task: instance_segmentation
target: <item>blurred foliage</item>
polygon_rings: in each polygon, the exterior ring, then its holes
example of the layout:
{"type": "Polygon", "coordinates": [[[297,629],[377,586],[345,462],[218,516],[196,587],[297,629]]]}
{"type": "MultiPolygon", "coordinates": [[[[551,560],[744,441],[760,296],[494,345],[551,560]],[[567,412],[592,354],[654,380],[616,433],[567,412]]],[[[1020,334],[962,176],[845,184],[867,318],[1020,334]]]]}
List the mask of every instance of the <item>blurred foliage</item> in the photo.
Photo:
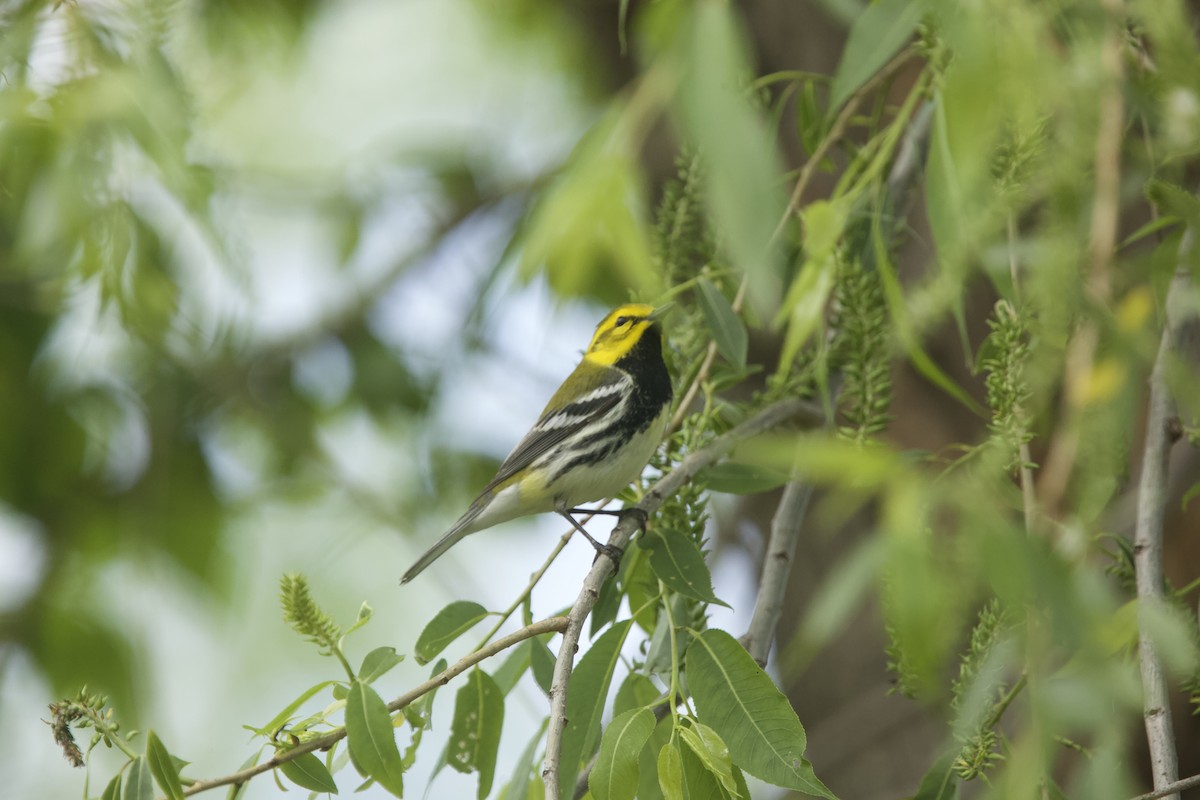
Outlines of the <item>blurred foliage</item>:
{"type": "MultiPolygon", "coordinates": [[[[744,797],[746,773],[781,786],[832,797],[804,757],[805,730],[789,703],[727,633],[708,629],[711,495],[762,492],[790,478],[812,482],[838,517],[869,527],[870,544],[853,570],[831,572],[803,627],[828,633],[847,627],[862,595],[879,599],[897,689],[945,720],[945,749],[919,790],[957,795],[961,781],[981,779],[980,797],[1127,796],[1138,779],[1129,763],[1140,706],[1125,504],[1139,444],[1138,418],[1172,272],[1197,265],[1179,252],[1183,231],[1200,217],[1192,191],[1200,152],[1200,59],[1193,8],[1180,0],[1130,0],[1119,12],[1086,2],[892,0],[835,6],[851,26],[834,73],[761,72],[741,10],[715,0],[609,4],[601,10],[532,0],[503,9],[468,3],[423,4],[431,31],[480,43],[488,57],[466,86],[521,64],[550,102],[581,102],[590,125],[561,138],[546,120],[493,133],[504,108],[489,105],[486,123],[402,133],[395,121],[360,126],[310,99],[323,91],[354,105],[320,48],[375,26],[338,28],[341,14],[385,15],[384,3],[344,10],[331,3],[12,2],[4,7],[0,55],[0,491],[4,512],[32,530],[45,559],[29,590],[0,612],[0,644],[27,652],[65,700],[54,707],[54,735],[71,756],[70,727],[89,727],[132,759],[123,780],[179,792],[178,768],[157,736],[126,743],[104,706],[140,717],[143,653],[101,586],[120,564],[159,565],[213,599],[231,595],[224,536],[245,509],[345,492],[389,525],[412,530],[485,481],[492,464],[456,443],[428,442],[394,474],[358,474],[329,440],[353,425],[389,451],[407,453],[443,402],[446,374],[502,357],[493,315],[511,277],[542,280],[563,298],[675,300],[665,351],[681,400],[675,427],[630,502],[656,477],[779,397],[814,397],[832,413],[830,430],[762,437],[667,500],[598,600],[593,644],[577,666],[565,775],[583,774],[594,753],[613,779],[593,794],[744,797]],[[904,369],[937,390],[945,408],[974,423],[952,447],[913,445],[887,429],[904,413],[894,375],[904,369]],[[598,98],[590,13],[629,41],[629,84],[598,98]],[[439,277],[475,237],[487,241],[487,264],[455,286],[439,277]],[[671,134],[675,173],[656,189],[646,155],[662,129],[671,134]],[[1022,509],[1021,446],[1030,446],[1041,504],[1022,509]],[[432,342],[389,325],[446,322],[449,338],[432,342]],[[822,154],[798,173],[784,166],[786,153],[822,154]],[[599,728],[611,689],[620,724],[599,728]],[[767,731],[736,710],[754,706],[773,722],[767,731]],[[986,378],[962,385],[974,354],[986,378]],[[618,658],[629,636],[642,636],[635,658],[618,658]],[[286,305],[306,285],[316,301],[286,305]],[[995,315],[974,319],[982,296],[995,315]]],[[[343,707],[348,748],[290,762],[286,779],[325,792],[345,764],[396,795],[432,721],[424,698],[393,721],[371,682],[400,660],[392,646],[377,646],[356,669],[341,650],[342,628],[314,603],[303,578],[284,578],[285,619],[341,665],[256,732],[280,752],[335,729],[343,707]],[[299,717],[318,695],[324,710],[299,717]]],[[[491,792],[506,696],[526,672],[545,684],[545,640],[531,640],[499,668],[469,672],[455,698],[453,768],[479,775],[480,798],[491,792]]],[[[1150,619],[1177,697],[1196,690],[1195,616],[1166,612],[1150,619]]],[[[507,796],[535,796],[536,739],[514,769],[507,796]]],[[[473,606],[468,623],[439,614],[424,634],[446,647],[484,615],[473,606]]],[[[391,74],[356,76],[373,90],[411,88],[391,74]]],[[[414,93],[396,101],[401,116],[423,110],[431,97],[414,93]]],[[[529,622],[533,600],[521,596],[488,637],[520,608],[529,622]]]]}

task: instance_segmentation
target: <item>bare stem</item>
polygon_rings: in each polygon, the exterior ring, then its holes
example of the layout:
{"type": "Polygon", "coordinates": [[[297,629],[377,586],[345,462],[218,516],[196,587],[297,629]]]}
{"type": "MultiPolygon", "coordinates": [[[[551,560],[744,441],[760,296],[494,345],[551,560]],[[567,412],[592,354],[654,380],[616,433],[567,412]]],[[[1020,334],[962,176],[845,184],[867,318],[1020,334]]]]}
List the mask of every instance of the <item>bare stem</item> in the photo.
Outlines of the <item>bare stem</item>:
{"type": "MultiPolygon", "coordinates": [[[[563,736],[566,726],[567,687],[583,626],[598,598],[600,589],[613,570],[613,564],[605,555],[596,559],[568,616],[550,690],[551,707],[543,772],[547,800],[560,800],[560,766],[563,736]]],[[[683,459],[677,467],[654,484],[635,507],[648,515],[653,514],[664,500],[703,469],[720,459],[739,442],[765,432],[788,420],[801,419],[809,428],[820,424],[824,417],[819,405],[796,399],[786,399],[768,406],[749,419],[683,459]]],[[[639,524],[636,516],[631,514],[621,519],[611,533],[608,544],[623,551],[639,524]]]]}
{"type": "MultiPolygon", "coordinates": [[[[1122,0],[1103,0],[1102,5],[1110,17],[1101,53],[1101,65],[1106,83],[1100,94],[1100,118],[1094,153],[1094,195],[1088,246],[1090,266],[1086,285],[1088,300],[1099,308],[1106,307],[1111,293],[1111,267],[1119,224],[1120,154],[1125,119],[1123,90],[1124,78],[1123,55],[1125,36],[1122,0]]],[[[1093,320],[1085,320],[1070,342],[1065,358],[1065,386],[1062,414],[1064,420],[1051,442],[1041,474],[1043,509],[1051,515],[1059,510],[1077,459],[1079,444],[1079,432],[1072,413],[1081,402],[1081,395],[1088,383],[1099,342],[1099,328],[1093,320]]]]}
{"type": "Polygon", "coordinates": [[[782,611],[784,595],[790,578],[796,545],[812,494],[811,484],[791,480],[785,487],[773,520],[756,603],[751,622],[742,642],[750,654],[760,666],[766,666],[778,621],[782,611]]]}
{"type": "MultiPolygon", "coordinates": [[[[523,641],[547,633],[565,630],[567,618],[559,616],[534,623],[469,654],[442,672],[390,702],[387,707],[390,713],[397,712],[423,696],[445,684],[476,664],[523,641]]],[[[183,791],[184,795],[193,795],[222,786],[244,784],[256,776],[274,769],[305,754],[320,750],[325,750],[346,736],[345,727],[338,727],[318,737],[304,741],[296,747],[276,754],[267,761],[223,777],[195,781],[183,791]]]]}
{"type": "MultiPolygon", "coordinates": [[[[1139,604],[1139,657],[1143,690],[1143,716],[1150,753],[1153,784],[1156,790],[1164,789],[1177,781],[1178,764],[1166,683],[1161,663],[1144,617],[1164,604],[1162,537],[1170,450],[1176,438],[1170,429],[1176,416],[1175,404],[1167,382],[1167,370],[1187,327],[1194,322],[1197,313],[1186,301],[1191,289],[1191,276],[1186,264],[1180,264],[1168,290],[1166,321],[1151,376],[1147,426],[1139,484],[1133,553],[1139,604]]],[[[1180,244],[1181,262],[1194,245],[1195,230],[1190,227],[1180,244]]],[[[1178,796],[1171,793],[1162,796],[1178,796]]]]}

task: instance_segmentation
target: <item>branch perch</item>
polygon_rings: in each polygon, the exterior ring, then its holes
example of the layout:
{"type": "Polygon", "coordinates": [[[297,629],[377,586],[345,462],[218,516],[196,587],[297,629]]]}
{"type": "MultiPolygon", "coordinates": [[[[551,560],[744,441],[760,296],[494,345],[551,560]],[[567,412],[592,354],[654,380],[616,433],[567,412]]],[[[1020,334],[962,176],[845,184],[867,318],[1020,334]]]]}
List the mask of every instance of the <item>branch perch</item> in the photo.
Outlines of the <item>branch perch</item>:
{"type": "MultiPolygon", "coordinates": [[[[1159,655],[1144,623],[1145,614],[1164,603],[1164,581],[1162,545],[1169,453],[1179,434],[1172,431],[1178,412],[1167,381],[1169,363],[1181,346],[1188,331],[1196,323],[1197,310],[1189,303],[1192,285],[1190,271],[1186,263],[1195,241],[1195,230],[1189,227],[1181,241],[1179,260],[1166,300],[1166,319],[1151,376],[1147,426],[1137,500],[1136,524],[1133,550],[1139,608],[1139,656],[1143,693],[1143,716],[1150,753],[1154,790],[1165,790],[1178,780],[1178,764],[1167,687],[1159,655]]],[[[1160,796],[1178,798],[1178,793],[1169,792],[1160,796]]]]}
{"type": "MultiPolygon", "coordinates": [[[[583,626],[598,598],[601,586],[613,571],[614,566],[607,556],[601,555],[595,561],[568,616],[550,690],[551,707],[543,774],[547,800],[561,800],[559,783],[562,740],[566,725],[567,687],[583,626]]],[[[765,432],[789,420],[802,419],[809,427],[823,424],[824,415],[819,405],[796,399],[787,399],[768,406],[741,424],[685,457],[675,469],[657,481],[635,507],[648,515],[653,514],[664,500],[703,469],[720,459],[739,442],[765,432]]],[[[638,525],[635,514],[620,519],[611,534],[607,544],[624,550],[638,525]]]]}
{"type": "MultiPolygon", "coordinates": [[[[390,713],[397,712],[426,694],[442,686],[476,664],[521,642],[545,633],[563,631],[567,625],[567,617],[557,616],[534,623],[469,654],[442,672],[390,702],[387,707],[390,713]]],[[[327,749],[346,736],[346,727],[338,727],[318,737],[305,741],[293,748],[275,755],[267,761],[229,775],[213,779],[195,781],[184,790],[183,794],[188,796],[222,786],[243,784],[258,775],[272,770],[307,753],[327,749]]]]}

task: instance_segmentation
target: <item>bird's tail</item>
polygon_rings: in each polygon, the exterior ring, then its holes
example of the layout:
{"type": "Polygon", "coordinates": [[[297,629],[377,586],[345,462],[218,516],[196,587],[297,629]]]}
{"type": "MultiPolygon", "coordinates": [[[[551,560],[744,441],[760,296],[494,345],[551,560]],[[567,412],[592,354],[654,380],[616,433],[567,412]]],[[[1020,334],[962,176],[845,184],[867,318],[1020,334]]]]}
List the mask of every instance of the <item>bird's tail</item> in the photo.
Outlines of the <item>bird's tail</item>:
{"type": "Polygon", "coordinates": [[[464,537],[478,529],[473,524],[486,506],[482,497],[475,501],[463,516],[426,551],[418,559],[403,576],[400,581],[402,586],[410,581],[464,537]]]}

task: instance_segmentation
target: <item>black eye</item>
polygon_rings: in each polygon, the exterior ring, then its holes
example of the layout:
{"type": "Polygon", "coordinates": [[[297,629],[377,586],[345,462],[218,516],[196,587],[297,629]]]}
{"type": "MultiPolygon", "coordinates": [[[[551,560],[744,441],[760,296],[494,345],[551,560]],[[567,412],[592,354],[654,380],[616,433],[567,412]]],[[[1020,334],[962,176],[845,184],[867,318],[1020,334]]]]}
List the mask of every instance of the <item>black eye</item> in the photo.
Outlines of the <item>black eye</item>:
{"type": "Polygon", "coordinates": [[[628,316],[621,316],[616,319],[615,325],[616,327],[620,327],[631,322],[632,318],[628,316]]]}

